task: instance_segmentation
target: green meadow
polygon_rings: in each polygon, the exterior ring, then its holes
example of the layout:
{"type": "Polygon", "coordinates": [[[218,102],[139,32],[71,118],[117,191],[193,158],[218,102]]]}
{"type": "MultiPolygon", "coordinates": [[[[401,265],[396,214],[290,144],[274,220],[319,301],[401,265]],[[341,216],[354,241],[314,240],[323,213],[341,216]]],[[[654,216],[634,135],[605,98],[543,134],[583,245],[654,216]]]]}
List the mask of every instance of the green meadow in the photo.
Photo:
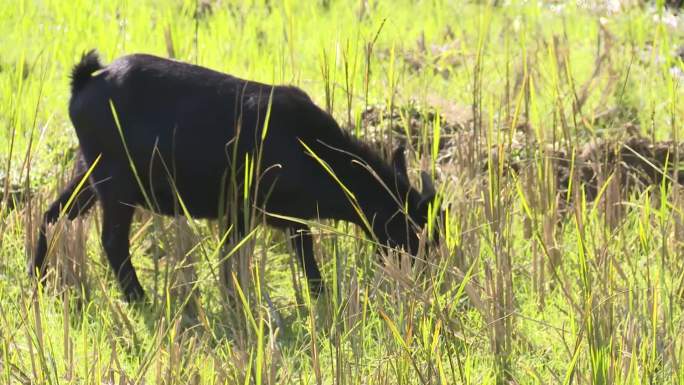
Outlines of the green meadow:
{"type": "Polygon", "coordinates": [[[147,0],[4,0],[0,12],[0,384],[359,384],[684,384],[684,191],[680,184],[684,69],[678,46],[684,41],[684,18],[660,1],[577,2],[404,0],[309,1],[147,0]],[[42,214],[70,178],[78,142],[68,115],[69,74],[84,52],[96,48],[105,64],[128,53],[143,52],[196,64],[256,81],[299,86],[343,126],[387,156],[398,143],[406,144],[410,178],[419,186],[421,169],[433,177],[445,216],[430,224],[439,230],[439,245],[419,254],[415,264],[402,252],[379,253],[359,228],[338,221],[314,224],[314,247],[328,290],[318,298],[311,297],[284,233],[259,225],[244,239],[226,238],[219,223],[137,211],[131,235],[131,255],[150,300],[144,305],[126,304],[101,247],[99,208],[73,222],[63,219],[51,227],[48,277],[41,286],[28,276],[26,265],[35,245],[42,214]],[[232,291],[218,270],[231,266],[232,291]]]}

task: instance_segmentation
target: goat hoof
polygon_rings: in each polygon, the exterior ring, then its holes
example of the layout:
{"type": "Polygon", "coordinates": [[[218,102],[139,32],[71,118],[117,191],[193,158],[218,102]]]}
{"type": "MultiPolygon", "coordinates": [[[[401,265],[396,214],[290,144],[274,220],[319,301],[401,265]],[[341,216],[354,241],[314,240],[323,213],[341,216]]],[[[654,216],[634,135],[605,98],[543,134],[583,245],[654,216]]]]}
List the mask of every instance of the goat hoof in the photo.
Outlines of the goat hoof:
{"type": "Polygon", "coordinates": [[[318,299],[319,298],[327,291],[325,286],[323,282],[320,280],[313,280],[309,282],[309,289],[310,295],[314,298],[318,299]]]}
{"type": "Polygon", "coordinates": [[[146,296],[143,288],[139,285],[130,285],[123,290],[124,292],[125,300],[129,303],[144,303],[146,300],[146,296]]]}
{"type": "Polygon", "coordinates": [[[40,280],[44,277],[43,268],[36,263],[35,261],[31,261],[28,265],[27,268],[26,273],[30,279],[36,279],[40,280]]]}

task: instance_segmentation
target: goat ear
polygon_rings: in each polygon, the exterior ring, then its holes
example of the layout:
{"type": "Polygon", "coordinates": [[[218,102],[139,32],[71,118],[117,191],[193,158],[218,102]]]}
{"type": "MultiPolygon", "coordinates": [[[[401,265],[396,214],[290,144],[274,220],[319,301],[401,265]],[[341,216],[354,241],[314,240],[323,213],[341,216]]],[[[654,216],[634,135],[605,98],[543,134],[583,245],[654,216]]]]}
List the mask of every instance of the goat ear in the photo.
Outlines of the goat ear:
{"type": "Polygon", "coordinates": [[[395,171],[404,178],[408,181],[408,174],[407,170],[406,159],[404,155],[405,149],[404,145],[400,145],[393,151],[392,158],[392,164],[395,171]]]}
{"type": "Polygon", "coordinates": [[[427,201],[431,201],[435,197],[436,193],[432,180],[429,174],[425,171],[421,171],[422,192],[421,193],[423,200],[427,201]]]}

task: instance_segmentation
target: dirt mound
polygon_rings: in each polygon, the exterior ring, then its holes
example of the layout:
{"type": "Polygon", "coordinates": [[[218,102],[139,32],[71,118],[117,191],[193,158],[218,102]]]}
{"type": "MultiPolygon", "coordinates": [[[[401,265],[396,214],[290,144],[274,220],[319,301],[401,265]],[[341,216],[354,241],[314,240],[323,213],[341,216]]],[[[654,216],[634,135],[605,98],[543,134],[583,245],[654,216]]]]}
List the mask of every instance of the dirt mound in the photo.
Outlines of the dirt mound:
{"type": "Polygon", "coordinates": [[[5,209],[9,210],[13,210],[19,205],[26,201],[28,197],[27,191],[25,187],[14,184],[8,183],[4,177],[0,176],[0,212],[4,211],[5,209]]]}
{"type": "MultiPolygon", "coordinates": [[[[622,140],[600,139],[586,143],[573,150],[544,148],[542,156],[552,163],[557,190],[565,200],[572,200],[574,196],[569,194],[572,184],[580,183],[584,186],[585,198],[590,201],[595,200],[600,191],[611,177],[617,184],[622,196],[634,191],[643,191],[645,187],[674,182],[684,185],[684,172],[680,170],[681,162],[680,156],[684,154],[684,144],[670,141],[654,142],[644,137],[632,137],[622,140]]],[[[506,153],[504,163],[507,169],[520,173],[526,168],[533,167],[539,156],[521,149],[515,149],[506,153]]],[[[499,159],[494,152],[491,159],[499,159]]]]}
{"type": "Polygon", "coordinates": [[[415,101],[390,109],[383,105],[371,105],[361,114],[361,122],[366,138],[378,143],[401,144],[414,151],[430,154],[434,136],[434,125],[438,123],[440,127],[437,163],[443,167],[449,167],[456,172],[479,166],[479,175],[488,170],[488,159],[499,165],[501,161],[505,170],[521,173],[543,159],[550,163],[556,190],[567,202],[575,198],[567,195],[574,183],[583,185],[586,199],[590,201],[595,199],[609,178],[618,186],[622,197],[633,191],[643,191],[645,187],[674,182],[684,185],[684,170],[680,171],[681,159],[684,155],[684,144],[667,141],[654,142],[637,134],[638,129],[625,129],[629,137],[620,139],[599,138],[572,147],[557,143],[556,146],[538,144],[532,139],[526,140],[528,129],[525,124],[519,124],[510,143],[501,147],[488,148],[486,140],[473,134],[472,123],[472,114],[469,108],[438,100],[436,104],[422,105],[415,101]]]}
{"type": "Polygon", "coordinates": [[[375,142],[382,142],[387,143],[392,142],[393,146],[401,144],[413,149],[429,144],[426,139],[431,139],[433,135],[435,124],[439,124],[440,130],[440,153],[452,148],[453,140],[459,139],[463,135],[468,135],[467,129],[472,119],[470,107],[458,105],[439,99],[434,99],[426,106],[412,100],[409,103],[391,108],[385,105],[370,105],[361,113],[361,124],[363,128],[365,138],[375,142]]]}

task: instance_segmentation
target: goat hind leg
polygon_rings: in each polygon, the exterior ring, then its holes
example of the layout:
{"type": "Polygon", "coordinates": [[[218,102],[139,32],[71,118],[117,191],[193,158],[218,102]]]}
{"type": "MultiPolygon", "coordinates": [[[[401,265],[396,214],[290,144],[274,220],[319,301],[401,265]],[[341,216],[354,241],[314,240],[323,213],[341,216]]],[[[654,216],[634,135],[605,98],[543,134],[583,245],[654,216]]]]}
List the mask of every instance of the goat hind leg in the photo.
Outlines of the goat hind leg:
{"type": "Polygon", "coordinates": [[[127,301],[132,302],[143,300],[145,296],[144,290],[141,285],[131,261],[129,250],[129,234],[132,220],[135,209],[133,206],[125,204],[113,199],[102,199],[103,218],[101,240],[110,265],[114,272],[127,301]]]}
{"type": "Polygon", "coordinates": [[[300,264],[303,269],[309,285],[310,292],[315,296],[320,295],[324,289],[323,281],[314,256],[313,247],[313,241],[309,226],[298,224],[288,227],[291,234],[291,241],[300,264]]]}
{"type": "Polygon", "coordinates": [[[72,220],[86,213],[94,204],[96,197],[93,187],[86,181],[82,189],[77,191],[78,186],[86,176],[86,171],[80,171],[67,185],[61,192],[58,198],[52,203],[44,214],[39,230],[38,239],[33,257],[30,260],[28,267],[28,274],[43,278],[45,268],[44,264],[48,252],[47,231],[47,227],[57,221],[64,208],[73,196],[73,201],[70,207],[67,208],[66,214],[68,219],[72,220]]]}

